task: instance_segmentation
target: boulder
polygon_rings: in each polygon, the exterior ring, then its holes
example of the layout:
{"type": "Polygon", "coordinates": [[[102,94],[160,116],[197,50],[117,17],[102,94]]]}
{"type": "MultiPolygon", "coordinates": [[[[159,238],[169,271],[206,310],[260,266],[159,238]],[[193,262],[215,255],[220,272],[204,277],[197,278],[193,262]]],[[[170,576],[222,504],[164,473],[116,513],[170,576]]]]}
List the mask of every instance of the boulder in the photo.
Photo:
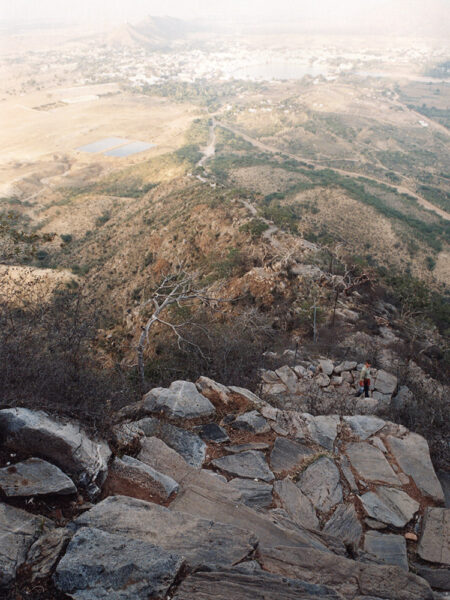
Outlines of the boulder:
{"type": "Polygon", "coordinates": [[[299,488],[311,501],[314,507],[323,512],[327,512],[337,504],[342,502],[343,496],[339,472],[333,460],[327,457],[321,457],[307,468],[301,475],[297,484],[299,488]]]}
{"type": "Polygon", "coordinates": [[[262,570],[260,565],[259,564],[256,560],[250,560],[252,561],[247,561],[240,563],[232,568],[235,570],[238,570],[239,572],[248,574],[252,574],[258,571],[258,572],[262,570]]]}
{"type": "MultiPolygon", "coordinates": [[[[0,409],[0,436],[8,447],[21,452],[26,452],[50,461],[77,480],[81,485],[102,484],[106,476],[108,460],[112,454],[106,442],[92,440],[77,424],[64,422],[51,418],[45,413],[41,411],[36,412],[25,408],[0,409]]],[[[91,486],[92,493],[98,490],[91,486]]]]}
{"type": "Polygon", "coordinates": [[[413,479],[419,489],[423,494],[432,498],[436,503],[444,503],[444,496],[442,487],[435,473],[430,457],[428,445],[426,441],[422,436],[410,432],[402,439],[391,436],[387,437],[387,442],[391,451],[402,470],[413,479]]]}
{"type": "Polygon", "coordinates": [[[268,484],[247,479],[235,478],[228,483],[235,488],[241,493],[242,501],[244,504],[253,508],[266,508],[271,505],[273,500],[272,495],[273,486],[268,484]]]}
{"type": "Polygon", "coordinates": [[[270,384],[279,382],[279,377],[274,371],[270,370],[262,370],[261,373],[261,378],[263,382],[270,384]]]}
{"type": "Polygon", "coordinates": [[[136,424],[144,433],[148,437],[154,436],[159,438],[183,457],[187,463],[195,468],[200,468],[203,464],[206,454],[206,445],[198,435],[155,418],[150,418],[141,419],[136,424]]]}
{"type": "Polygon", "coordinates": [[[315,380],[317,384],[318,385],[323,388],[327,387],[330,385],[330,381],[331,381],[329,376],[323,373],[320,373],[316,378],[315,380]]]}
{"type": "Polygon", "coordinates": [[[270,384],[264,384],[262,387],[262,391],[264,395],[272,396],[283,395],[281,394],[286,394],[287,390],[285,385],[281,383],[274,383],[270,384]]]}
{"type": "Polygon", "coordinates": [[[53,494],[62,495],[73,494],[77,492],[77,488],[69,477],[62,472],[58,467],[46,461],[36,458],[31,458],[22,462],[0,469],[0,490],[8,497],[20,497],[53,494]]]}
{"type": "Polygon", "coordinates": [[[297,376],[293,370],[288,366],[283,366],[275,371],[280,380],[281,380],[291,394],[295,394],[297,390],[297,386],[298,380],[297,376]]]}
{"type": "Polygon", "coordinates": [[[354,415],[356,416],[345,416],[344,421],[349,425],[352,430],[361,440],[365,440],[382,429],[386,425],[385,421],[374,416],[354,415]]]}
{"type": "Polygon", "coordinates": [[[105,486],[105,492],[109,495],[121,495],[128,496],[151,502],[164,502],[173,494],[178,492],[179,486],[177,482],[170,477],[157,471],[145,463],[132,457],[126,455],[121,458],[116,457],[111,466],[105,486]]]}
{"type": "Polygon", "coordinates": [[[341,386],[343,383],[344,382],[344,378],[341,376],[335,376],[331,377],[331,382],[330,382],[332,386],[341,386]]]}
{"type": "Polygon", "coordinates": [[[334,369],[334,365],[332,361],[328,359],[320,359],[319,361],[319,365],[321,369],[322,373],[323,373],[328,376],[332,375],[334,369]]]}
{"type": "Polygon", "coordinates": [[[295,577],[306,582],[320,584],[331,587],[346,600],[433,600],[433,594],[430,587],[426,581],[396,566],[377,564],[370,562],[357,562],[348,558],[330,553],[311,549],[306,552],[301,548],[279,546],[262,548],[260,552],[260,561],[264,570],[286,577],[295,577]]]}
{"type": "Polygon", "coordinates": [[[27,567],[31,572],[32,581],[46,578],[50,575],[68,543],[71,538],[71,532],[65,528],[55,528],[42,535],[31,547],[27,555],[26,562],[27,567]]]}
{"type": "Polygon", "coordinates": [[[397,377],[383,370],[379,370],[376,375],[374,383],[374,389],[381,393],[385,395],[392,395],[395,391],[397,389],[398,381],[397,377]]]}
{"type": "Polygon", "coordinates": [[[271,428],[266,420],[258,411],[255,410],[250,412],[239,415],[233,423],[232,428],[234,429],[246,431],[257,434],[262,434],[270,432],[271,428]]]}
{"type": "Polygon", "coordinates": [[[298,468],[306,458],[314,454],[314,451],[305,445],[282,437],[277,437],[270,455],[270,464],[273,471],[278,474],[286,471],[290,471],[298,468]]]}
{"type": "Polygon", "coordinates": [[[185,562],[182,557],[145,541],[127,538],[88,527],[77,531],[68,546],[66,553],[57,566],[54,581],[58,589],[76,600],[90,600],[94,598],[104,598],[130,600],[146,600],[150,597],[156,600],[163,600],[185,562]]]}
{"type": "Polygon", "coordinates": [[[214,565],[231,566],[247,557],[257,544],[257,538],[249,531],[219,522],[199,518],[192,515],[166,508],[156,504],[122,496],[116,496],[107,498],[77,518],[74,523],[76,528],[86,527],[94,528],[126,538],[144,541],[184,557],[191,568],[196,568],[202,565],[214,565]]]}
{"type": "Polygon", "coordinates": [[[298,378],[302,378],[307,377],[309,372],[308,371],[303,365],[297,365],[293,367],[293,370],[296,374],[298,378]]]}
{"type": "Polygon", "coordinates": [[[233,395],[233,396],[237,396],[246,400],[251,404],[258,408],[262,408],[268,404],[256,395],[247,389],[235,386],[230,386],[229,388],[233,395]]]}
{"type": "Polygon", "coordinates": [[[429,562],[438,563],[450,566],[450,509],[431,507],[426,509],[422,533],[419,544],[418,553],[421,558],[429,562]]]}
{"type": "Polygon", "coordinates": [[[408,565],[406,543],[405,538],[401,535],[381,533],[377,531],[370,531],[366,533],[364,543],[364,550],[373,555],[386,564],[395,565],[408,572],[408,565]]]}
{"type": "Polygon", "coordinates": [[[361,478],[370,482],[381,482],[396,485],[400,485],[400,481],[389,464],[381,451],[373,446],[365,442],[348,444],[346,452],[352,466],[358,473],[361,478]]]}
{"type": "Polygon", "coordinates": [[[15,577],[18,568],[25,562],[28,551],[34,542],[43,534],[53,527],[53,523],[49,520],[39,515],[32,515],[23,510],[4,504],[0,504],[0,589],[9,586],[15,577]]]}
{"type": "Polygon", "coordinates": [[[193,419],[210,416],[215,413],[215,409],[212,403],[206,397],[199,393],[194,383],[183,381],[176,381],[171,384],[169,388],[155,388],[146,394],[143,399],[143,407],[145,412],[151,414],[163,413],[170,419],[193,419]]]}
{"type": "Polygon", "coordinates": [[[227,432],[221,427],[215,423],[209,423],[200,427],[199,432],[199,436],[204,440],[216,443],[221,443],[228,442],[229,438],[227,432]]]}
{"type": "Polygon", "coordinates": [[[355,508],[353,504],[341,504],[338,505],[331,518],[328,520],[323,529],[324,532],[334,536],[342,540],[346,546],[350,546],[354,552],[356,552],[360,543],[362,535],[362,527],[358,518],[355,508]]]}
{"type": "Polygon", "coordinates": [[[219,399],[224,405],[228,404],[230,391],[229,388],[219,383],[218,383],[207,377],[201,376],[196,382],[196,386],[198,390],[202,395],[211,400],[219,399]]]}
{"type": "Polygon", "coordinates": [[[309,529],[319,529],[319,523],[312,503],[290,479],[286,478],[284,480],[276,481],[274,485],[274,489],[280,500],[282,506],[292,520],[299,526],[309,529]]]}
{"type": "Polygon", "coordinates": [[[344,361],[338,365],[333,369],[336,374],[340,374],[347,371],[351,371],[357,368],[357,364],[355,361],[344,361]]]}
{"type": "Polygon", "coordinates": [[[343,600],[342,596],[326,586],[310,584],[290,578],[283,577],[260,571],[252,573],[243,573],[240,569],[222,570],[218,571],[200,572],[190,575],[181,583],[172,600],[254,600],[258,599],[277,600],[343,600]]]}
{"type": "Polygon", "coordinates": [[[408,494],[401,490],[382,486],[378,486],[375,492],[370,491],[360,497],[361,502],[368,516],[372,518],[392,526],[400,528],[404,527],[413,517],[420,507],[420,504],[410,497],[408,494]]]}
{"type": "Polygon", "coordinates": [[[270,470],[264,456],[261,452],[253,451],[248,451],[237,454],[226,456],[212,461],[212,465],[224,472],[230,475],[251,479],[256,479],[268,482],[274,480],[274,475],[270,470]]]}

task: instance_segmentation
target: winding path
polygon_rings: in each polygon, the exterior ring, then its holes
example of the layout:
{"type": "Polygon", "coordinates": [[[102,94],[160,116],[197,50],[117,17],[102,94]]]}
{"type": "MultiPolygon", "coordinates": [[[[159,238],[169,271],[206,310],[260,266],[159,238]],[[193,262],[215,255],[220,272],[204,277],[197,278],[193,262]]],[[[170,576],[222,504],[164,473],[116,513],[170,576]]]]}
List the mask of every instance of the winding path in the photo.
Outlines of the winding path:
{"type": "MultiPolygon", "coordinates": [[[[450,214],[444,210],[434,205],[408,188],[402,185],[399,186],[391,184],[372,176],[368,176],[358,173],[337,168],[328,168],[341,175],[354,178],[363,177],[369,181],[379,184],[387,185],[401,194],[407,194],[416,199],[419,204],[426,209],[434,212],[446,220],[450,222],[450,214]]],[[[235,134],[259,149],[274,154],[279,154],[301,162],[311,167],[315,170],[327,168],[320,164],[297,155],[289,153],[255,139],[236,128],[215,120],[215,124],[235,134]]]]}

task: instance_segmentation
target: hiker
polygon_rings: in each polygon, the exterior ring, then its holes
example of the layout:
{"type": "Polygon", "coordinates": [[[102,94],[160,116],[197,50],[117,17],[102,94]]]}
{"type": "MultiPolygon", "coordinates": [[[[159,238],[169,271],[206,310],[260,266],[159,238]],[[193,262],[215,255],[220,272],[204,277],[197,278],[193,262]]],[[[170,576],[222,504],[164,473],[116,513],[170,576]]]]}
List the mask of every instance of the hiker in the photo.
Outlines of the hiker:
{"type": "Polygon", "coordinates": [[[364,392],[366,398],[369,398],[370,379],[371,374],[370,371],[371,362],[367,360],[361,370],[360,377],[359,385],[360,387],[357,393],[356,392],[356,397],[358,397],[364,392]]]}

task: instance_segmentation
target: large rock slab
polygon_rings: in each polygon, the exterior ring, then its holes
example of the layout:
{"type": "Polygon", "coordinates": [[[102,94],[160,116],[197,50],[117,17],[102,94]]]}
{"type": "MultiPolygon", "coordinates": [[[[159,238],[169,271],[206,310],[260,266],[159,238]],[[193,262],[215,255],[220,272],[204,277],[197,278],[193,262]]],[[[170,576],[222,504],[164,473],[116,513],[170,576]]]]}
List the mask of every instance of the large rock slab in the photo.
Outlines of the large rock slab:
{"type": "Polygon", "coordinates": [[[358,518],[355,508],[353,504],[339,504],[329,521],[324,526],[323,531],[340,539],[355,552],[358,548],[362,537],[362,527],[358,518]]]}
{"type": "Polygon", "coordinates": [[[326,586],[309,584],[301,581],[275,575],[259,570],[253,573],[245,573],[240,570],[233,569],[208,572],[199,572],[189,576],[181,583],[172,600],[292,600],[343,600],[342,596],[326,586]]]}
{"type": "Polygon", "coordinates": [[[287,478],[281,481],[276,481],[273,488],[280,499],[282,506],[289,516],[294,522],[302,527],[310,529],[319,529],[319,522],[312,503],[290,479],[287,478]]]}
{"type": "Polygon", "coordinates": [[[408,567],[406,544],[405,538],[401,535],[381,533],[377,531],[370,531],[366,533],[364,543],[364,550],[368,553],[373,555],[383,562],[388,564],[395,565],[407,571],[408,567]]]}
{"type": "Polygon", "coordinates": [[[290,471],[299,467],[306,458],[314,454],[314,451],[306,445],[281,437],[277,437],[270,455],[270,464],[273,471],[278,474],[286,471],[290,471]]]}
{"type": "Polygon", "coordinates": [[[174,581],[184,562],[182,557],[147,542],[128,538],[91,528],[83,528],[75,534],[69,544],[65,554],[58,564],[54,578],[56,586],[59,590],[68,594],[76,600],[91,600],[95,598],[105,598],[121,600],[146,600],[150,597],[156,600],[163,600],[174,581]]]}
{"type": "Polygon", "coordinates": [[[221,427],[215,423],[207,423],[199,428],[199,433],[200,437],[204,440],[209,441],[216,443],[224,443],[230,441],[227,432],[221,427]]]}
{"type": "Polygon", "coordinates": [[[105,484],[105,490],[108,495],[121,495],[128,496],[151,502],[164,502],[173,494],[178,492],[179,486],[177,482],[170,477],[157,471],[147,464],[135,458],[126,455],[121,458],[116,457],[110,468],[107,480],[105,484]]]}
{"type": "Polygon", "coordinates": [[[192,419],[210,416],[215,413],[215,409],[213,405],[206,397],[199,393],[194,383],[183,381],[176,381],[171,384],[169,388],[155,388],[146,394],[143,399],[143,407],[146,412],[151,414],[162,413],[168,417],[174,419],[192,419]]]}
{"type": "Polygon", "coordinates": [[[235,478],[228,483],[235,488],[241,493],[242,501],[244,504],[253,508],[265,508],[271,505],[273,500],[272,495],[273,486],[268,484],[247,479],[235,478]]]}
{"type": "Polygon", "coordinates": [[[251,391],[237,386],[230,386],[229,388],[233,395],[248,401],[252,405],[258,408],[263,408],[264,406],[268,406],[268,404],[251,391]]]}
{"type": "Polygon", "coordinates": [[[322,415],[311,417],[309,414],[308,419],[308,430],[312,441],[331,451],[333,450],[334,444],[337,434],[337,429],[340,423],[340,418],[336,415],[322,415]]]}
{"type": "Polygon", "coordinates": [[[274,475],[268,466],[264,456],[261,452],[252,451],[248,451],[237,454],[223,457],[213,460],[212,463],[215,467],[230,475],[251,479],[256,479],[268,482],[274,480],[274,475]]]}
{"type": "Polygon", "coordinates": [[[381,482],[396,485],[401,485],[397,476],[389,464],[382,452],[377,448],[365,442],[348,444],[346,452],[352,466],[358,473],[361,478],[370,482],[381,482]]]}
{"type": "Polygon", "coordinates": [[[157,437],[147,438],[143,441],[141,451],[138,456],[138,459],[147,464],[157,471],[177,480],[181,490],[185,489],[191,485],[194,485],[200,489],[216,491],[221,497],[229,499],[234,502],[240,502],[241,498],[240,492],[215,475],[212,471],[195,469],[186,463],[182,457],[157,437]]]}
{"type": "Polygon", "coordinates": [[[17,570],[25,561],[29,549],[34,542],[44,533],[53,527],[52,522],[41,516],[32,515],[23,510],[4,504],[0,504],[0,588],[6,587],[12,582],[16,575],[17,570]]]}
{"type": "Polygon", "coordinates": [[[319,365],[321,369],[321,370],[325,375],[330,376],[332,375],[334,369],[334,365],[332,361],[328,359],[320,359],[319,361],[319,365]]]}
{"type": "Polygon", "coordinates": [[[402,470],[413,479],[419,489],[423,494],[432,498],[435,502],[444,503],[444,494],[440,483],[434,470],[430,457],[428,444],[422,436],[411,432],[401,439],[391,436],[387,437],[387,442],[394,456],[402,470]]]}
{"type": "Polygon", "coordinates": [[[283,547],[263,547],[260,552],[260,561],[265,570],[287,577],[294,577],[310,583],[319,583],[331,587],[341,594],[345,600],[382,600],[433,600],[433,594],[428,583],[415,575],[411,574],[396,566],[375,564],[371,562],[357,562],[344,557],[311,549],[306,552],[302,548],[283,547]]]}
{"type": "Polygon", "coordinates": [[[311,501],[314,507],[323,512],[327,512],[337,504],[342,502],[343,496],[339,472],[333,461],[327,457],[321,457],[307,468],[300,477],[297,485],[300,489],[311,501]]]}
{"type": "Polygon", "coordinates": [[[424,521],[423,529],[418,549],[418,553],[421,558],[429,562],[445,564],[450,566],[450,509],[431,507],[426,510],[424,521]]]}
{"type": "Polygon", "coordinates": [[[166,443],[166,444],[177,452],[185,459],[187,463],[195,468],[201,468],[205,459],[206,453],[206,445],[199,436],[174,425],[149,417],[151,418],[145,418],[137,422],[136,426],[142,430],[146,436],[153,437],[157,437],[166,443]]]}
{"type": "Polygon", "coordinates": [[[123,496],[116,496],[107,498],[76,519],[74,523],[76,528],[85,527],[95,528],[129,538],[145,541],[185,557],[190,567],[194,568],[203,565],[219,565],[230,566],[244,559],[256,547],[257,539],[250,531],[230,525],[200,518],[155,504],[123,496]]]}
{"type": "Polygon", "coordinates": [[[365,440],[372,435],[376,433],[384,427],[386,423],[385,421],[377,417],[373,416],[356,415],[354,416],[345,416],[344,421],[349,425],[352,430],[361,440],[365,440]]]}
{"type": "Polygon", "coordinates": [[[229,388],[205,376],[201,376],[196,382],[196,386],[198,390],[202,395],[211,400],[220,400],[224,405],[228,404],[230,391],[229,388]]]}
{"type": "Polygon", "coordinates": [[[294,371],[288,366],[283,366],[275,371],[276,374],[286,387],[290,393],[295,394],[297,390],[298,378],[294,371]]]}
{"type": "Polygon", "coordinates": [[[335,373],[338,374],[356,369],[357,365],[358,364],[354,361],[343,361],[343,362],[336,366],[334,370],[335,373]]]}
{"type": "Polygon", "coordinates": [[[414,568],[414,572],[424,579],[430,584],[432,588],[445,591],[450,591],[450,568],[437,568],[422,564],[412,563],[412,567],[414,568]]]}
{"type": "Polygon", "coordinates": [[[258,411],[255,410],[250,412],[243,414],[237,417],[235,421],[233,422],[232,427],[234,429],[246,431],[257,434],[262,434],[270,432],[271,428],[266,420],[258,411]]]}
{"type": "Polygon", "coordinates": [[[71,532],[65,528],[55,528],[43,534],[31,547],[27,555],[26,562],[27,569],[31,572],[32,581],[47,578],[52,572],[55,566],[72,536],[71,532]]]}
{"type": "Polygon", "coordinates": [[[259,547],[284,545],[300,547],[304,549],[315,548],[324,551],[330,551],[340,554],[345,553],[344,545],[337,539],[321,532],[297,528],[294,523],[288,528],[274,524],[269,515],[254,510],[242,504],[231,501],[216,491],[196,488],[195,486],[190,486],[184,492],[180,493],[169,508],[213,521],[219,521],[240,528],[247,528],[255,534],[259,541],[259,547]]]}
{"type": "Polygon", "coordinates": [[[379,370],[376,375],[374,385],[374,389],[385,395],[392,395],[396,389],[398,384],[398,379],[393,375],[383,370],[379,370]]]}
{"type": "Polygon", "coordinates": [[[92,440],[77,424],[67,423],[50,418],[47,414],[41,411],[36,412],[23,408],[0,409],[0,436],[8,447],[46,459],[60,467],[63,471],[76,478],[79,483],[87,486],[92,482],[102,484],[106,476],[108,461],[112,453],[105,442],[92,440]]]}
{"type": "Polygon", "coordinates": [[[381,522],[395,527],[402,528],[412,519],[414,515],[420,508],[420,504],[403,491],[399,489],[379,486],[375,492],[368,492],[360,497],[361,502],[368,516],[381,522]]]}
{"type": "Polygon", "coordinates": [[[22,462],[0,469],[0,490],[8,497],[20,497],[52,494],[63,495],[76,493],[77,489],[72,480],[54,465],[38,458],[31,458],[22,462]]]}

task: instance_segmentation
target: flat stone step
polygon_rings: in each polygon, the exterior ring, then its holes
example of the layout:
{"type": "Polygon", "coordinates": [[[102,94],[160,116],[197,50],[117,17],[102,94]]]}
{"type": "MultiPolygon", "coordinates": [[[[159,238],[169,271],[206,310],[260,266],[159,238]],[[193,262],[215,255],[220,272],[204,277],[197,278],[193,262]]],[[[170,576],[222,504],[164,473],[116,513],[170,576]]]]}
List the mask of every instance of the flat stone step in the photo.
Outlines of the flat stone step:
{"type": "Polygon", "coordinates": [[[315,585],[292,579],[275,575],[261,571],[251,574],[247,574],[237,570],[221,570],[217,571],[196,573],[186,578],[177,590],[172,600],[255,600],[259,599],[276,600],[344,600],[343,597],[330,588],[322,585],[315,585]]]}
{"type": "Polygon", "coordinates": [[[90,598],[119,598],[123,600],[148,600],[148,598],[164,598],[184,563],[184,558],[174,553],[168,552],[162,548],[140,540],[125,538],[121,535],[112,534],[93,528],[83,528],[74,535],[56,569],[54,580],[57,588],[74,598],[82,600],[90,598]]]}
{"type": "Polygon", "coordinates": [[[307,457],[313,455],[314,451],[304,444],[299,443],[283,437],[277,437],[270,455],[270,463],[272,470],[276,473],[280,473],[286,471],[291,471],[300,466],[307,457]]]}
{"type": "Polygon", "coordinates": [[[346,452],[352,466],[358,473],[360,477],[366,481],[373,482],[381,482],[400,486],[401,484],[397,476],[381,451],[377,448],[365,442],[348,444],[346,452]]]}
{"type": "Polygon", "coordinates": [[[237,454],[226,456],[213,460],[212,463],[215,467],[230,475],[251,479],[256,479],[268,482],[274,480],[274,475],[267,465],[264,454],[254,451],[248,451],[237,454]]]}
{"type": "Polygon", "coordinates": [[[60,495],[74,494],[78,491],[72,480],[53,464],[38,458],[31,458],[22,462],[0,469],[0,490],[8,497],[22,497],[53,494],[60,495]]]}
{"type": "Polygon", "coordinates": [[[257,543],[257,538],[248,530],[231,525],[204,519],[172,509],[168,509],[159,505],[123,496],[113,496],[102,501],[76,519],[74,523],[77,528],[86,527],[98,529],[128,538],[144,541],[185,557],[191,569],[203,565],[212,565],[231,566],[241,561],[253,551],[257,543]]]}
{"type": "Polygon", "coordinates": [[[406,543],[405,539],[402,535],[390,534],[386,534],[376,531],[370,531],[366,533],[364,543],[364,550],[370,554],[374,555],[385,563],[398,566],[408,572],[408,565],[406,543]]]}

